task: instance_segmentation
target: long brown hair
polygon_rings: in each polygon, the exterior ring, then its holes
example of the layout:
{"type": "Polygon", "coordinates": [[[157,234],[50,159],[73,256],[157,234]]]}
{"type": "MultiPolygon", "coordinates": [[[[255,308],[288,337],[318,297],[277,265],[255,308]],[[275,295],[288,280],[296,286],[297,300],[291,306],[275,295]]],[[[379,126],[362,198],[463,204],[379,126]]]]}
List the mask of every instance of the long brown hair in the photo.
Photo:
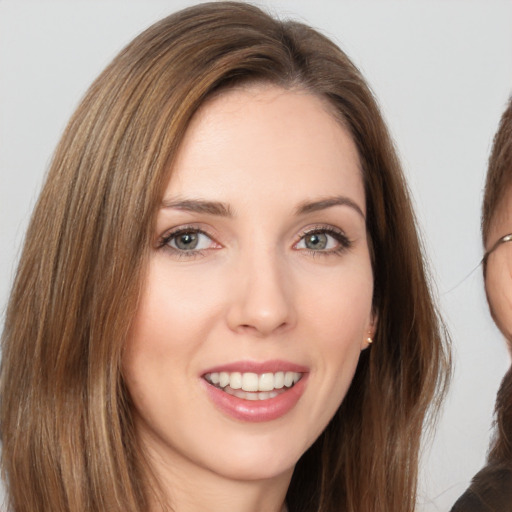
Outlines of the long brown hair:
{"type": "MultiPolygon", "coordinates": [[[[488,247],[493,241],[489,240],[489,234],[497,213],[503,205],[512,189],[512,98],[510,98],[506,109],[501,118],[499,127],[494,139],[488,166],[482,211],[482,235],[484,247],[488,247]]],[[[497,395],[495,407],[495,434],[491,444],[488,459],[489,464],[507,463],[512,469],[512,368],[510,368],[503,379],[497,395]]],[[[485,257],[483,270],[485,278],[487,260],[485,257]]],[[[492,316],[495,317],[490,300],[488,301],[492,316]]],[[[507,340],[511,347],[512,340],[507,340]]]]}
{"type": "Polygon", "coordinates": [[[412,512],[415,504],[419,444],[427,412],[433,416],[447,380],[449,359],[444,330],[433,303],[407,189],[392,142],[375,100],[364,79],[345,54],[328,39],[302,23],[275,20],[257,8],[244,3],[216,2],[185,9],[150,27],[123,50],[93,84],[67,126],[31,220],[7,312],[3,338],[0,425],[3,445],[2,465],[10,506],[14,512],[59,511],[146,511],[150,486],[149,470],[138,447],[120,363],[125,338],[137,304],[156,213],[176,150],[194,112],[212,93],[242,82],[265,81],[286,88],[301,88],[328,100],[357,145],[363,169],[367,206],[367,229],[371,240],[375,285],[374,306],[380,320],[372,348],[363,352],[352,385],[339,410],[322,435],[297,463],[287,497],[289,511],[412,512]]]}

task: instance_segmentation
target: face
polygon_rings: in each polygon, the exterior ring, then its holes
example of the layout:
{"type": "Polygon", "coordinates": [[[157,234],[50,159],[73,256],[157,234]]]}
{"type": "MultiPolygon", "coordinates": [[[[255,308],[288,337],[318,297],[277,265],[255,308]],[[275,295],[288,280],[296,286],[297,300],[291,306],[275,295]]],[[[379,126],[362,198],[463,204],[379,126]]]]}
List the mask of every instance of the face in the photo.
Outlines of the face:
{"type": "MultiPolygon", "coordinates": [[[[498,245],[488,257],[486,266],[485,287],[491,311],[496,324],[508,340],[512,342],[512,242],[506,242],[498,245]]],[[[490,226],[489,234],[487,238],[486,250],[490,250],[500,238],[512,232],[512,189],[509,189],[499,205],[490,226]]]]}
{"type": "Polygon", "coordinates": [[[137,432],[157,467],[178,472],[194,469],[237,480],[255,480],[290,475],[297,460],[322,432],[342,401],[351,382],[360,355],[375,327],[372,312],[373,279],[365,223],[365,195],[357,151],[351,138],[321,99],[307,93],[260,85],[231,90],[209,100],[195,116],[178,153],[158,216],[144,289],[123,360],[125,378],[133,402],[137,432]]]}

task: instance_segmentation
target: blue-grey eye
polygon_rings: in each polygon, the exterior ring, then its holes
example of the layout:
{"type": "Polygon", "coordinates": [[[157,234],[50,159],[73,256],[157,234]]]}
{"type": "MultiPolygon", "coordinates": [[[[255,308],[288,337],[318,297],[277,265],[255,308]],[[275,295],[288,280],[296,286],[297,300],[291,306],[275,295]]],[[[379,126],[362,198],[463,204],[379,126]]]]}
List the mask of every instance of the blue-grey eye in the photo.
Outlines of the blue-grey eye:
{"type": "Polygon", "coordinates": [[[295,247],[297,249],[303,249],[311,251],[323,251],[327,252],[345,246],[345,236],[336,232],[331,232],[328,230],[315,230],[317,231],[312,231],[303,235],[295,247]]]}
{"type": "Polygon", "coordinates": [[[305,247],[311,250],[322,250],[327,248],[328,242],[328,235],[324,233],[313,233],[305,236],[304,241],[305,247]]]}
{"type": "Polygon", "coordinates": [[[174,239],[174,243],[176,247],[181,250],[191,250],[196,249],[197,245],[198,245],[199,239],[198,233],[184,233],[179,235],[174,239]]]}
{"type": "Polygon", "coordinates": [[[173,248],[180,251],[190,251],[207,249],[211,247],[213,243],[212,239],[204,233],[197,231],[183,231],[171,235],[166,243],[173,248]]]}

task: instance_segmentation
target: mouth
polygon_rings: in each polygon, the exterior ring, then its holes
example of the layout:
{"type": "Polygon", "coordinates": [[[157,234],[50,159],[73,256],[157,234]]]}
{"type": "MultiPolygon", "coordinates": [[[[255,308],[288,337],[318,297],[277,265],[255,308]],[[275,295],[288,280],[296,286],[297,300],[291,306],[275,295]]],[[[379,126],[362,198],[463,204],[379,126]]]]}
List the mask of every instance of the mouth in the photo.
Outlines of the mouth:
{"type": "Polygon", "coordinates": [[[228,394],[243,400],[256,401],[268,400],[277,397],[281,394],[292,388],[302,379],[304,374],[300,372],[284,371],[260,373],[248,372],[232,372],[223,371],[207,373],[203,376],[204,380],[214,387],[228,394]]]}
{"type": "Polygon", "coordinates": [[[237,420],[245,422],[264,422],[276,420],[284,417],[296,407],[305,392],[309,379],[309,367],[278,359],[260,362],[244,360],[232,362],[208,369],[200,377],[208,397],[220,412],[237,420]]]}

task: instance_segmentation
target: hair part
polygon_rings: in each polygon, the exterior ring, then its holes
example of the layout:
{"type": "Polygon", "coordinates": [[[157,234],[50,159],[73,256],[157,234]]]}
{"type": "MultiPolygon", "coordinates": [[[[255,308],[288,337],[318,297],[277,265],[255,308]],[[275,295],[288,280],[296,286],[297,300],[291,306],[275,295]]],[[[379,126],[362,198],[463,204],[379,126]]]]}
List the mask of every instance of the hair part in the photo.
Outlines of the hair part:
{"type": "Polygon", "coordinates": [[[350,132],[360,155],[367,202],[367,227],[371,244],[375,286],[374,306],[380,320],[372,347],[363,352],[349,392],[326,430],[298,462],[286,499],[293,512],[378,510],[382,512],[413,512],[415,505],[419,445],[425,421],[434,418],[449,377],[448,338],[434,304],[407,187],[394,148],[376,102],[359,71],[333,42],[300,22],[275,20],[251,4],[215,1],[186,9],[159,21],[131,42],[94,82],[69,123],[57,149],[30,224],[8,308],[2,342],[1,395],[2,468],[11,508],[15,512],[58,510],[99,512],[147,510],[148,494],[158,490],[135,434],[120,361],[130,323],[136,311],[157,211],[176,151],[194,113],[210,95],[242,83],[261,82],[307,90],[328,102],[350,132]]]}

